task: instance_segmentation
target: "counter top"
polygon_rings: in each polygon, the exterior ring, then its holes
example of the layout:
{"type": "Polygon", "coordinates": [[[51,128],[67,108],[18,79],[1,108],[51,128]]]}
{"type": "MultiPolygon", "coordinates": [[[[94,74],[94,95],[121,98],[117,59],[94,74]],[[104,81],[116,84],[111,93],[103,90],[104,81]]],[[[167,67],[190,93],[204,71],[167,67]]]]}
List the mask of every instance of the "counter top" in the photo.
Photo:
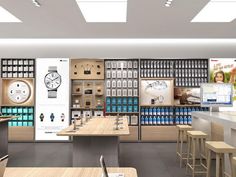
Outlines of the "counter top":
{"type": "Polygon", "coordinates": [[[113,129],[115,128],[115,121],[116,121],[114,117],[113,118],[109,117],[110,118],[93,118],[86,123],[83,127],[79,127],[78,130],[74,131],[73,130],[74,125],[72,125],[65,129],[64,129],[56,134],[59,136],[119,136],[128,135],[130,134],[129,129],[127,118],[120,118],[120,121],[118,121],[124,123],[119,126],[123,128],[118,130],[113,129]]]}
{"type": "Polygon", "coordinates": [[[3,122],[8,121],[19,117],[17,116],[0,116],[0,123],[3,122]]]}
{"type": "MultiPolygon", "coordinates": [[[[55,167],[57,168],[6,168],[6,170],[4,176],[5,177],[53,177],[101,177],[102,171],[102,169],[100,168],[61,168],[55,167]]],[[[136,169],[132,168],[108,168],[108,173],[124,173],[125,175],[125,177],[137,177],[137,173],[136,169]]]]}
{"type": "Polygon", "coordinates": [[[200,112],[193,112],[192,114],[193,118],[200,117],[203,119],[210,120],[214,122],[220,123],[221,124],[225,124],[223,125],[227,124],[228,126],[236,129],[236,112],[204,112],[198,111],[200,112]]]}

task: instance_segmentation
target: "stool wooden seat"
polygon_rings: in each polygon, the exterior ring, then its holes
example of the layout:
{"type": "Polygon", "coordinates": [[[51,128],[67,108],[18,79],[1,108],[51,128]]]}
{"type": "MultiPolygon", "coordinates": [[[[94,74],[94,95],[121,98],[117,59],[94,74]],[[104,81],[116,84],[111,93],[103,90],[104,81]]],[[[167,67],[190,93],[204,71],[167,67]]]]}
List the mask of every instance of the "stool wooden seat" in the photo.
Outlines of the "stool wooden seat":
{"type": "Polygon", "coordinates": [[[187,131],[188,144],[187,159],[186,172],[188,172],[188,168],[190,168],[192,171],[192,175],[193,177],[196,175],[194,174],[199,174],[206,173],[206,165],[203,164],[202,158],[205,158],[205,142],[208,136],[207,134],[201,131],[187,131]],[[197,164],[196,162],[196,158],[198,155],[196,150],[198,144],[199,152],[200,164],[197,164]],[[193,163],[190,163],[190,155],[191,157],[191,162],[193,163]],[[198,169],[197,171],[197,167],[201,167],[198,169]]]}
{"type": "MultiPolygon", "coordinates": [[[[231,169],[231,177],[235,177],[235,171],[233,166],[233,153],[236,153],[236,148],[221,141],[208,141],[206,142],[207,158],[207,177],[209,177],[211,176],[210,172],[211,162],[211,154],[212,152],[216,153],[216,177],[220,177],[220,175],[223,177],[225,176],[225,159],[224,155],[227,154],[229,155],[230,165],[231,169]]],[[[228,175],[226,176],[230,176],[230,175],[228,175]]]]}
{"type": "Polygon", "coordinates": [[[193,129],[192,126],[188,125],[176,125],[176,126],[178,133],[177,142],[177,146],[176,153],[178,158],[179,156],[180,162],[180,167],[182,167],[183,160],[186,160],[187,158],[186,154],[188,153],[186,151],[184,154],[183,149],[184,138],[187,134],[187,130],[188,131],[193,129]]]}

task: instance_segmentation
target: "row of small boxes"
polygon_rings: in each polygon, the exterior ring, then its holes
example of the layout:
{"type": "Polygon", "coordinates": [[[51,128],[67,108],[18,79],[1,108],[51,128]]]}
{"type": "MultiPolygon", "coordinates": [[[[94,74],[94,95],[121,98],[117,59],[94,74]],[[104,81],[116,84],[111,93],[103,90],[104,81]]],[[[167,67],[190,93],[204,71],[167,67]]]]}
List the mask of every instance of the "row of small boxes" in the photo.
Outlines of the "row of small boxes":
{"type": "Polygon", "coordinates": [[[111,105],[109,104],[116,105],[127,105],[125,104],[132,105],[138,105],[138,97],[107,97],[106,100],[106,105],[111,105]]]}
{"type": "Polygon", "coordinates": [[[32,114],[34,113],[34,108],[32,107],[2,107],[1,110],[2,113],[5,114],[14,114],[18,113],[20,114],[24,113],[22,114],[29,114],[27,113],[32,114]]]}
{"type": "Polygon", "coordinates": [[[34,125],[33,122],[26,122],[28,121],[24,122],[10,121],[8,122],[8,126],[30,126],[30,127],[34,125]]]}
{"type": "Polygon", "coordinates": [[[136,112],[138,113],[138,105],[110,105],[112,106],[108,105],[106,107],[106,111],[107,113],[112,112],[114,113],[119,112],[133,112],[137,113],[136,112]]]}

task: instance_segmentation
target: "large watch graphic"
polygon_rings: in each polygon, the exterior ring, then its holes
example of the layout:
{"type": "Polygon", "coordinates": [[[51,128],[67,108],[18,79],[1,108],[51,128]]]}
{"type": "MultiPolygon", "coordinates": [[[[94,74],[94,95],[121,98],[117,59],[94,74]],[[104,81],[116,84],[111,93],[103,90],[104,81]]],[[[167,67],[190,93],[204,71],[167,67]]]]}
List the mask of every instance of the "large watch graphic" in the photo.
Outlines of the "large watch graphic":
{"type": "Polygon", "coordinates": [[[50,66],[49,65],[48,72],[45,77],[44,80],[44,82],[48,90],[48,98],[57,98],[57,91],[58,87],[61,85],[62,79],[61,81],[61,76],[59,75],[57,71],[57,67],[55,66],[50,66]]]}
{"type": "Polygon", "coordinates": [[[15,81],[11,83],[8,88],[8,96],[11,101],[18,104],[26,102],[29,98],[31,93],[31,89],[29,85],[26,82],[22,81],[15,81]]]}

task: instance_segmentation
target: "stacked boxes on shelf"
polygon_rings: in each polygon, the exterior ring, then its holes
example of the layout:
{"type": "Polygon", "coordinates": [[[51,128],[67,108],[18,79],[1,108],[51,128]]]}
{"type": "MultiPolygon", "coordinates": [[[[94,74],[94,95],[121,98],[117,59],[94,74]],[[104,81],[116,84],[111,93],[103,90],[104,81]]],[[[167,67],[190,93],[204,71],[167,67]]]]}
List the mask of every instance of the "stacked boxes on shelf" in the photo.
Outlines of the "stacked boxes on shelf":
{"type": "Polygon", "coordinates": [[[1,111],[4,116],[11,116],[9,115],[19,116],[18,118],[14,119],[8,123],[10,127],[11,126],[34,126],[34,108],[32,107],[3,107],[2,106],[1,111]]]}
{"type": "Polygon", "coordinates": [[[135,59],[131,60],[105,60],[105,71],[106,103],[106,114],[117,114],[119,113],[123,115],[134,114],[129,116],[129,120],[131,125],[138,125],[138,115],[134,115],[139,113],[139,61],[135,59]]]}
{"type": "Polygon", "coordinates": [[[208,81],[208,60],[206,59],[192,59],[190,60],[176,60],[175,63],[175,78],[176,78],[175,82],[175,86],[180,87],[199,87],[200,85],[200,83],[207,83],[208,81]]]}
{"type": "Polygon", "coordinates": [[[173,107],[141,107],[141,125],[173,125],[174,123],[174,112],[173,107]]]}
{"type": "Polygon", "coordinates": [[[173,78],[174,76],[173,67],[174,69],[174,64],[175,64],[173,60],[167,59],[169,60],[157,60],[149,59],[145,59],[140,61],[140,69],[141,67],[140,73],[141,71],[140,76],[142,78],[173,78]]]}
{"type": "Polygon", "coordinates": [[[34,78],[35,72],[35,63],[34,59],[2,59],[1,62],[1,69],[2,73],[1,74],[2,78],[34,78]]]}
{"type": "Polygon", "coordinates": [[[191,124],[192,122],[192,120],[191,113],[195,111],[208,111],[208,108],[194,107],[141,107],[141,125],[166,125],[191,124]]]}

